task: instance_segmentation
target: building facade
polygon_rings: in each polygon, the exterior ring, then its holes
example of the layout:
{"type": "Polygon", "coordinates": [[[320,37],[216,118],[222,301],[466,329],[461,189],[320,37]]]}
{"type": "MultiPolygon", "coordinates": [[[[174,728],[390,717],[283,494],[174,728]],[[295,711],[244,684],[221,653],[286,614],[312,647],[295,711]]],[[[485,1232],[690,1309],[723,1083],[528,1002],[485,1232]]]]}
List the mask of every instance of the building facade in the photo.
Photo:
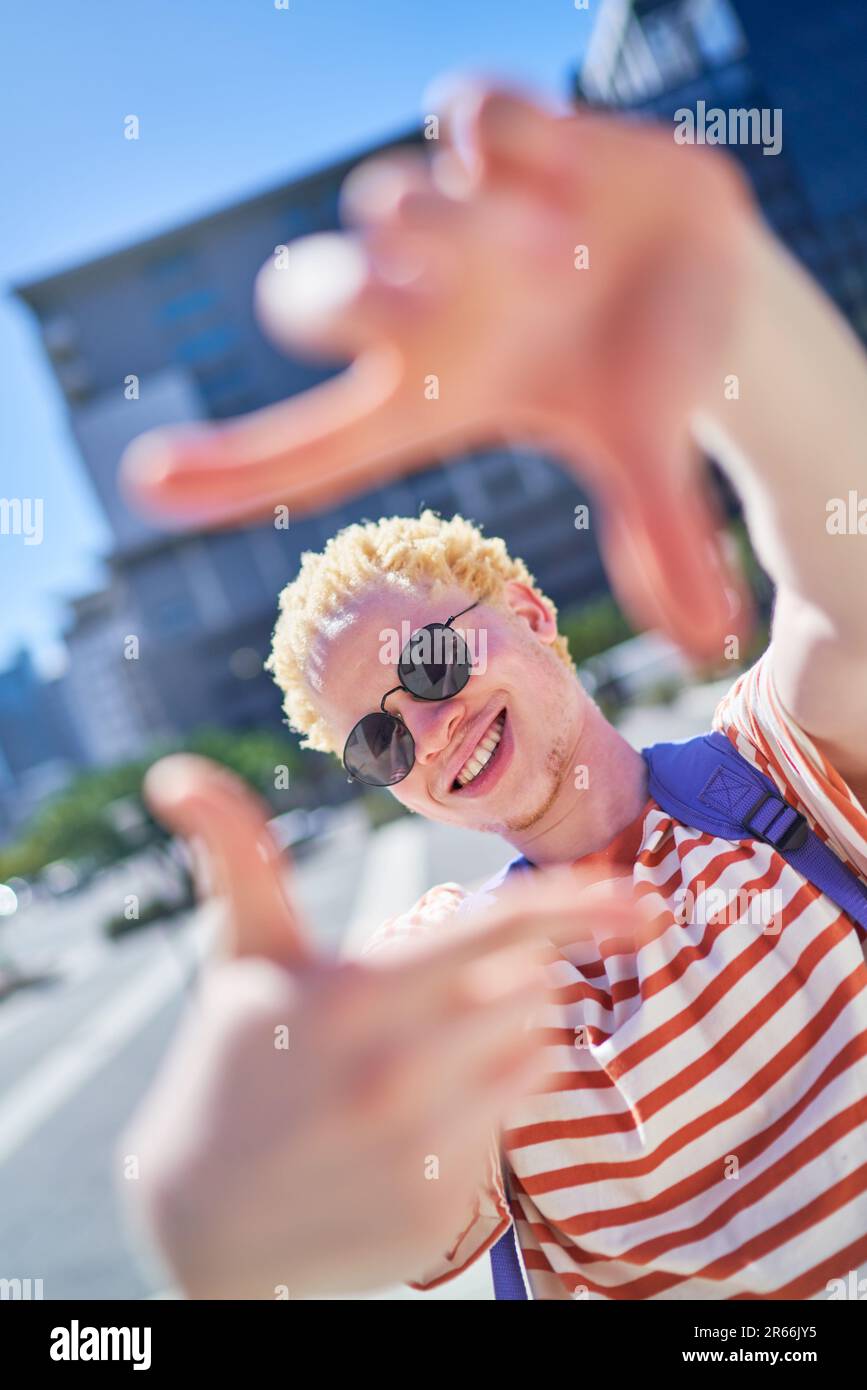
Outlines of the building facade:
{"type": "Polygon", "coordinates": [[[29,653],[22,649],[0,673],[0,843],[26,821],[44,798],[63,788],[82,760],[83,752],[75,721],[71,718],[65,683],[62,679],[45,680],[36,669],[29,653]]]}
{"type": "MultiPolygon", "coordinates": [[[[275,619],[277,593],[295,572],[304,549],[317,548],[343,524],[366,517],[415,513],[428,505],[447,517],[459,511],[506,538],[557,601],[575,600],[604,588],[604,577],[593,536],[574,527],[574,510],[583,497],[565,474],[531,448],[505,447],[470,457],[431,460],[430,469],[311,517],[291,518],[288,530],[265,524],[219,533],[166,533],[129,509],[117,488],[117,463],[126,444],[145,429],[186,420],[222,419],[276,402],[325,378],[327,370],[281,355],[266,340],[252,315],[255,274],[274,249],[297,236],[336,227],[339,188],[356,159],[349,159],[136,246],[18,289],[34,312],[65,399],[86,469],[112,530],[112,600],[94,599],[86,636],[70,645],[70,681],[84,689],[92,680],[96,645],[102,641],[106,671],[117,670],[120,641],[132,634],[140,639],[139,687],[152,689],[140,735],[187,732],[205,723],[229,727],[276,726],[280,720],[278,693],[261,669],[275,619]],[[75,673],[87,651],[87,672],[75,673]]],[[[104,761],[105,739],[89,746],[91,761],[104,761]]],[[[421,141],[413,131],[401,143],[421,141]]]]}
{"type": "Polygon", "coordinates": [[[575,86],[579,99],[594,105],[625,107],[671,123],[677,111],[704,109],[777,113],[781,148],[770,154],[759,140],[729,144],[751,181],[768,222],[841,308],[862,340],[867,341],[867,105],[867,6],[860,0],[728,0],[604,0],[575,86]]]}
{"type": "MultiPolygon", "coordinates": [[[[336,227],[339,187],[357,159],[351,158],[133,246],[18,289],[35,315],[64,396],[85,467],[112,529],[110,593],[78,606],[70,632],[70,689],[94,689],[95,667],[103,662],[105,699],[116,708],[131,679],[118,646],[134,635],[140,652],[127,719],[116,716],[111,736],[84,735],[87,761],[104,762],[110,747],[142,753],[154,738],[187,732],[205,723],[234,728],[279,725],[278,693],[261,669],[274,623],[276,594],[297,569],[302,550],[319,547],[339,526],[363,517],[414,513],[427,504],[447,516],[460,511],[506,539],[560,605],[590,597],[606,586],[592,531],[575,530],[573,513],[582,496],[566,474],[532,448],[504,447],[466,457],[432,460],[428,470],[311,517],[292,518],[286,531],[264,524],[224,533],[162,532],[128,509],[117,488],[117,464],[126,443],[147,428],[188,420],[225,418],[276,402],[325,378],[325,369],[280,354],[266,341],[253,316],[253,279],[273,250],[300,235],[336,227]]],[[[859,0],[761,0],[601,0],[588,52],[574,83],[580,101],[630,109],[671,122],[676,111],[702,102],[724,108],[781,110],[782,146],[773,156],[751,142],[732,147],[750,177],[769,221],[867,338],[867,104],[863,100],[867,10],[859,0]]],[[[396,143],[424,144],[418,131],[396,143]]]]}

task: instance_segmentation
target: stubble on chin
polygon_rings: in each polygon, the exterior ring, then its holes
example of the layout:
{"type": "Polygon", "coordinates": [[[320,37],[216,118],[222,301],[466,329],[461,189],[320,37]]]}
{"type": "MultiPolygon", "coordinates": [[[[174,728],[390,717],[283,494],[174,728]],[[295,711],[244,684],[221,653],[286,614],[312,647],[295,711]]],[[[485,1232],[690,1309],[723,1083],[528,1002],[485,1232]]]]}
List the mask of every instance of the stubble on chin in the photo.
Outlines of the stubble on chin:
{"type": "Polygon", "coordinates": [[[569,770],[570,756],[570,741],[563,733],[549,750],[545,760],[545,784],[544,789],[533,810],[507,819],[502,826],[496,828],[496,833],[505,834],[519,834],[531,829],[539,824],[549,812],[560,792],[563,781],[569,770]]]}

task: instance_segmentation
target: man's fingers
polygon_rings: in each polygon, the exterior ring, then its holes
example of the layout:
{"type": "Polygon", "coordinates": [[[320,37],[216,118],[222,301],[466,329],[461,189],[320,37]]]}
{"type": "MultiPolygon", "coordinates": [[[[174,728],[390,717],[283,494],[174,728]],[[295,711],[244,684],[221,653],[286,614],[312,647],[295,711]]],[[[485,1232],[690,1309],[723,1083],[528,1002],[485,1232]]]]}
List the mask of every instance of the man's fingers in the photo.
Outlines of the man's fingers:
{"type": "Polygon", "coordinates": [[[425,289],[429,280],[435,290],[447,272],[454,269],[458,254],[457,250],[467,217],[467,204],[445,192],[437,182],[437,162],[416,154],[411,158],[395,155],[371,160],[360,165],[348,176],[341,193],[344,215],[347,221],[360,229],[364,245],[369,251],[373,269],[392,282],[425,289]]]}
{"type": "Polygon", "coordinates": [[[447,122],[450,139],[473,171],[491,181],[518,181],[525,187],[529,184],[541,191],[558,192],[565,175],[574,175],[574,157],[569,158],[568,132],[563,119],[564,111],[546,110],[516,89],[470,81],[458,84],[446,98],[447,122]]]}
{"type": "Polygon", "coordinates": [[[364,161],[349,173],[341,189],[341,208],[343,217],[350,225],[364,227],[384,223],[427,227],[432,217],[445,215],[448,206],[442,195],[437,192],[428,160],[419,153],[396,152],[364,161]]]}
{"type": "Polygon", "coordinates": [[[128,448],[122,463],[123,482],[135,502],[147,511],[212,525],[264,517],[283,505],[296,514],[312,511],[376,485],[405,467],[423,466],[436,444],[424,436],[418,416],[430,417],[395,398],[399,367],[389,356],[369,356],[343,374],[292,399],[218,426],[160,430],[141,436],[128,448]]]}
{"type": "Polygon", "coordinates": [[[439,1095],[439,1104],[432,1112],[431,1149],[437,1153],[443,1166],[462,1157],[469,1166],[469,1173],[484,1172],[485,1161],[493,1157],[498,1133],[513,1118],[513,1109],[524,1097],[545,1087],[551,1064],[545,1048],[532,1034],[524,1032],[516,1045],[504,1047],[486,1074],[477,1074],[470,1085],[457,1083],[452,1096],[439,1095]]]}
{"type": "Polygon", "coordinates": [[[304,938],[298,914],[285,889],[283,865],[276,845],[268,829],[265,807],[241,780],[223,768],[203,758],[177,754],[153,765],[145,780],[145,796],[154,814],[176,834],[203,842],[218,892],[225,897],[228,914],[228,953],[233,956],[260,955],[283,964],[302,964],[313,956],[304,938]]]}
{"type": "Polygon", "coordinates": [[[525,948],[528,968],[540,945],[566,945],[599,931],[618,936],[635,930],[643,923],[639,908],[633,899],[629,885],[593,885],[589,877],[569,868],[534,874],[531,882],[510,886],[496,902],[475,904],[471,901],[433,937],[408,941],[406,951],[370,956],[370,964],[399,971],[401,1008],[417,1009],[426,996],[434,1002],[442,991],[452,991],[466,968],[494,958],[498,965],[515,948],[525,948]]]}
{"type": "Polygon", "coordinates": [[[256,286],[257,313],[268,334],[282,348],[333,359],[352,358],[381,341],[399,339],[407,332],[426,306],[424,264],[397,246],[379,245],[367,235],[332,232],[303,238],[284,249],[285,261],[269,260],[260,272],[256,286]]]}
{"type": "Polygon", "coordinates": [[[727,643],[748,637],[753,611],[747,587],[725,555],[713,511],[697,480],[686,478],[678,483],[661,469],[645,491],[619,491],[608,499],[602,543],[608,571],[627,610],[643,625],[660,628],[694,659],[717,664],[727,656],[727,643]]]}
{"type": "Polygon", "coordinates": [[[465,1010],[459,1017],[447,1016],[432,1032],[425,1047],[414,1062],[413,1081],[429,1099],[432,1108],[437,1109],[445,1099],[485,1084],[498,1075],[519,1056],[524,1056],[537,1045],[527,1031],[535,1009],[544,1002],[545,994],[539,979],[530,975],[524,985],[513,989],[488,1004],[465,1010]]]}

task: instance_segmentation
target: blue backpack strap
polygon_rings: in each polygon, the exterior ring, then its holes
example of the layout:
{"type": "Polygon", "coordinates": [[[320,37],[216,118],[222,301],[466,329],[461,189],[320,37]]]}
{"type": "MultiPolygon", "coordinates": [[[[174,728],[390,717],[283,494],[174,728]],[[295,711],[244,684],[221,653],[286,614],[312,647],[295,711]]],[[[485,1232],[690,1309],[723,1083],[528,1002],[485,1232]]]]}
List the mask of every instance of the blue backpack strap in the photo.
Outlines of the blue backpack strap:
{"type": "MultiPolygon", "coordinates": [[[[489,1252],[495,1299],[499,1301],[511,1301],[528,1300],[528,1293],[519,1251],[515,1227],[513,1222],[491,1248],[489,1252]]],[[[532,864],[523,856],[518,856],[510,862],[492,878],[485,883],[479,891],[481,894],[492,893],[503,887],[507,879],[533,868],[532,864]]]]}
{"type": "Polygon", "coordinates": [[[642,751],[649,770],[649,793],[664,811],[690,827],[733,841],[754,837],[771,846],[794,868],[867,931],[867,887],[811,829],[805,817],[786,802],[773,782],[738,753],[729,739],[721,733],[711,733],[679,743],[657,744],[642,751]]]}
{"type": "Polygon", "coordinates": [[[495,1299],[499,1301],[510,1301],[529,1300],[519,1252],[515,1227],[513,1221],[508,1228],[490,1249],[490,1260],[495,1299]]]}
{"type": "Polygon", "coordinates": [[[510,861],[500,870],[482,885],[477,891],[479,895],[493,894],[504,886],[508,879],[517,877],[520,873],[530,870],[534,867],[523,855],[518,855],[510,861]]]}
{"type": "MultiPolygon", "coordinates": [[[[738,753],[729,739],[719,732],[676,743],[662,743],[642,750],[649,772],[649,792],[663,811],[690,827],[734,842],[753,837],[770,845],[803,876],[867,931],[867,887],[811,829],[805,817],[786,802],[774,783],[738,753]]],[[[526,1300],[528,1295],[513,1222],[490,1250],[495,1299],[501,1300],[526,1300]]],[[[485,885],[481,892],[495,892],[510,876],[534,867],[521,855],[485,885]]]]}

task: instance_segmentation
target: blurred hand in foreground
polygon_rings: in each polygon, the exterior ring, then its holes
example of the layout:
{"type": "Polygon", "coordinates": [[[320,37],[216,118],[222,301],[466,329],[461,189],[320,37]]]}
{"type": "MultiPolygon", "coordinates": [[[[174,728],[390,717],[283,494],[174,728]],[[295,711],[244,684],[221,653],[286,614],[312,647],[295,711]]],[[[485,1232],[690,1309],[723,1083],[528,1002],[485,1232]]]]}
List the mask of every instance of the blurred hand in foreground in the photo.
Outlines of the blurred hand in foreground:
{"type": "Polygon", "coordinates": [[[489,1164],[491,1138],[509,1105],[540,1080],[540,1046],[526,1024],[544,995],[538,961],[540,943],[573,940],[603,920],[615,933],[633,920],[633,908],[619,899],[580,894],[581,880],[574,871],[534,876],[533,885],[415,945],[359,963],[337,962],[318,953],[304,933],[261,804],[234,776],[204,760],[186,756],[167,759],[152,768],[145,787],[151,808],[173,831],[201,845],[225,913],[226,947],[206,971],[200,993],[160,1074],[122,1141],[122,1152],[138,1157],[139,1182],[123,1185],[138,1217],[186,1295],[197,1298],[301,1297],[361,1290],[415,1275],[440,1253],[443,1240],[464,1225],[489,1164]],[[439,1177],[427,1177],[431,1155],[438,1161],[439,1177]]]}
{"type": "Polygon", "coordinates": [[[267,265],[259,281],[259,306],[268,330],[284,347],[354,359],[343,374],[286,402],[220,426],[160,431],[134,442],[125,462],[125,479],[138,503],[161,514],[215,523],[263,516],[279,503],[295,511],[320,508],[450,452],[509,436],[549,447],[591,488],[603,510],[602,542],[609,570],[625,606],[639,623],[660,626],[697,657],[718,656],[724,639],[749,627],[746,590],[727,561],[690,432],[694,413],[721,403],[731,321],[746,290],[744,245],[755,219],[733,163],[715,151],[675,145],[670,131],[587,112],[563,119],[503,90],[471,86],[459,89],[450,106],[450,140],[431,162],[409,153],[373,160],[352,173],[344,192],[344,211],[353,231],[295,242],[285,266],[267,265]]]}

